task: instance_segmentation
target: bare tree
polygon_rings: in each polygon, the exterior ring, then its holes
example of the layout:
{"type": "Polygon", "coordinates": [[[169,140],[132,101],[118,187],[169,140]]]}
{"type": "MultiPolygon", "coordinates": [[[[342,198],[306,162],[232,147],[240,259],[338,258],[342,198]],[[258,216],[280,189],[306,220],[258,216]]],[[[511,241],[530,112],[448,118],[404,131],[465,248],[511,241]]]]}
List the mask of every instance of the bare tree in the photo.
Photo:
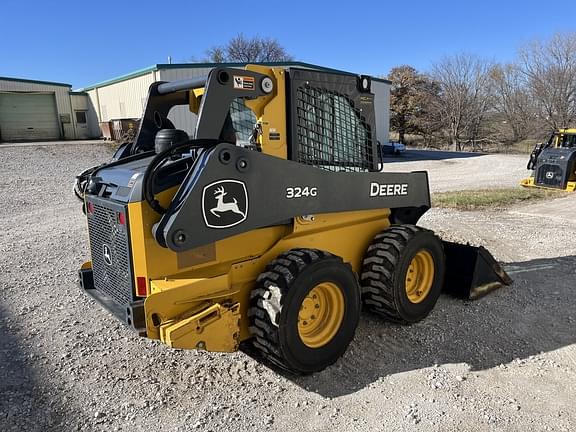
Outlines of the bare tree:
{"type": "Polygon", "coordinates": [[[439,108],[441,106],[440,97],[440,85],[429,76],[425,76],[425,80],[420,87],[419,97],[420,101],[420,105],[416,115],[413,121],[416,133],[423,138],[425,147],[430,147],[441,138],[443,125],[441,114],[439,108]]]}
{"type": "Polygon", "coordinates": [[[533,102],[526,81],[525,76],[517,65],[513,64],[507,64],[503,65],[496,65],[491,69],[490,74],[495,90],[495,107],[497,111],[501,116],[501,122],[505,124],[505,128],[511,132],[511,136],[506,137],[506,132],[502,134],[504,140],[515,142],[525,139],[531,135],[534,131],[536,120],[536,115],[533,102]]]}
{"type": "Polygon", "coordinates": [[[493,95],[489,74],[491,66],[489,62],[468,54],[460,54],[444,58],[433,66],[431,75],[440,87],[440,94],[435,107],[453,150],[462,150],[464,144],[469,143],[473,149],[478,142],[482,140],[483,123],[487,114],[492,107],[493,95]]]}
{"type": "Polygon", "coordinates": [[[519,64],[522,72],[526,76],[530,93],[534,100],[536,110],[541,121],[550,129],[556,129],[568,126],[576,121],[576,33],[557,34],[546,42],[536,41],[520,49],[519,64]]]}
{"type": "Polygon", "coordinates": [[[272,62],[289,61],[293,59],[276,39],[268,38],[264,38],[257,36],[250,38],[245,37],[243,34],[239,34],[222,46],[215,46],[206,51],[208,61],[217,63],[230,62],[239,62],[243,63],[256,62],[272,62]]]}
{"type": "Polygon", "coordinates": [[[207,59],[205,59],[209,62],[218,63],[222,63],[226,62],[226,55],[225,51],[222,47],[214,46],[206,51],[207,59]]]}
{"type": "Polygon", "coordinates": [[[404,65],[392,68],[387,77],[392,83],[390,94],[390,106],[391,112],[390,125],[391,129],[397,131],[399,135],[399,141],[404,143],[406,134],[416,134],[421,135],[423,132],[422,127],[430,106],[429,102],[435,88],[432,81],[426,76],[420,73],[414,68],[410,66],[404,65]]]}

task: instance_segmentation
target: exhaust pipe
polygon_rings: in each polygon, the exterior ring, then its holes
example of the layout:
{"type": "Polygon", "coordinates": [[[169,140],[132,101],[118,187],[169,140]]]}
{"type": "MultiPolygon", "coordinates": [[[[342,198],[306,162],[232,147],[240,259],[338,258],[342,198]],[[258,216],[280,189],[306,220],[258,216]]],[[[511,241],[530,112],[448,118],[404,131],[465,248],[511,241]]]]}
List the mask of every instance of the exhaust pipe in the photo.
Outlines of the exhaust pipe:
{"type": "Polygon", "coordinates": [[[511,285],[513,281],[503,268],[487,250],[483,247],[478,247],[451,242],[443,241],[444,250],[446,259],[446,270],[444,287],[444,291],[456,297],[469,300],[474,300],[480,298],[493,291],[505,285],[507,286],[511,285]]]}

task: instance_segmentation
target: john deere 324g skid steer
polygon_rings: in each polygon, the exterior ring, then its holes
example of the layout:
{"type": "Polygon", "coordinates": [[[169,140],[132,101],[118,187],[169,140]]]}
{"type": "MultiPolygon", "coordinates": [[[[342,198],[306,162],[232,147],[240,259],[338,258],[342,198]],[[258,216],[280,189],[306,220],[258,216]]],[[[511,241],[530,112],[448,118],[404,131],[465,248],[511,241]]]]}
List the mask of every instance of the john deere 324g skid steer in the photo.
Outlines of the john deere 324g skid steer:
{"type": "Polygon", "coordinates": [[[78,176],[75,191],[81,197],[87,218],[92,260],[80,268],[81,287],[142,336],[160,340],[171,347],[226,352],[235,351],[243,344],[249,345],[270,362],[295,373],[317,372],[339,359],[355,334],[362,306],[394,322],[414,323],[429,315],[444,287],[470,299],[511,280],[485,249],[441,241],[433,232],[415,225],[430,206],[427,172],[395,173],[380,172],[375,129],[374,99],[370,77],[293,68],[277,68],[249,65],[244,69],[214,68],[206,78],[153,83],[135,142],[120,148],[111,162],[90,169],[78,176]],[[185,105],[198,118],[192,139],[168,119],[170,110],[185,105]],[[258,121],[250,126],[250,138],[242,144],[236,132],[239,115],[249,111],[258,121]]]}

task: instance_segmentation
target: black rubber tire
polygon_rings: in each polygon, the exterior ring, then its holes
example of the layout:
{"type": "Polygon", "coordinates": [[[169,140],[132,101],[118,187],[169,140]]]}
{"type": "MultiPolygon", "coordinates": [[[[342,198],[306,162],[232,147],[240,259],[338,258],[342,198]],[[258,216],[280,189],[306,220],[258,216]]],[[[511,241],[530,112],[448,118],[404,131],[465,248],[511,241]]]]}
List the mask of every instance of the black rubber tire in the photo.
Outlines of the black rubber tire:
{"type": "Polygon", "coordinates": [[[312,249],[293,249],[280,255],[267,266],[265,271],[258,277],[256,285],[252,292],[248,315],[250,322],[250,330],[253,336],[252,345],[269,361],[292,373],[307,374],[322,370],[333,363],[343,355],[354,336],[361,312],[360,288],[357,278],[348,264],[343,263],[341,258],[324,251],[312,249]],[[344,314],[341,325],[331,340],[326,344],[317,348],[310,348],[302,342],[298,332],[298,314],[303,300],[311,289],[321,282],[331,282],[339,288],[344,298],[344,314]]]}
{"type": "Polygon", "coordinates": [[[363,263],[361,274],[362,301],[365,308],[391,321],[408,324],[417,322],[425,318],[433,309],[442,290],[445,271],[445,257],[441,240],[431,231],[412,225],[394,225],[377,235],[367,250],[363,263]],[[435,272],[431,288],[426,298],[419,303],[412,303],[408,298],[405,286],[406,273],[412,259],[421,249],[430,252],[434,262],[435,272]]]}

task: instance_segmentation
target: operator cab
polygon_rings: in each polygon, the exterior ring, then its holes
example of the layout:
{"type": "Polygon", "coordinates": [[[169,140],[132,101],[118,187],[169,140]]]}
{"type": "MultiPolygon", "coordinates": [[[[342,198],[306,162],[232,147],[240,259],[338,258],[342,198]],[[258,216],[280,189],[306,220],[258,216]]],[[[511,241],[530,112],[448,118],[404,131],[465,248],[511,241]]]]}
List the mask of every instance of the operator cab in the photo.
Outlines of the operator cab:
{"type": "MultiPolygon", "coordinates": [[[[162,82],[154,83],[151,87],[139,131],[134,142],[121,146],[114,155],[114,161],[132,155],[153,150],[158,153],[174,146],[198,137],[198,128],[199,114],[207,78],[169,82],[162,82]],[[189,126],[189,118],[193,119],[194,130],[185,130],[185,122],[189,126]],[[182,88],[176,87],[184,81],[187,85],[182,88]]],[[[244,105],[244,101],[238,97],[231,101],[227,110],[222,112],[222,125],[219,136],[220,141],[248,148],[252,145],[255,127],[257,121],[253,112],[244,105]]]]}
{"type": "Polygon", "coordinates": [[[572,134],[568,133],[561,133],[563,134],[558,134],[558,145],[556,146],[563,148],[576,148],[576,133],[572,134]]]}
{"type": "Polygon", "coordinates": [[[576,129],[561,129],[553,133],[543,147],[544,148],[576,148],[576,129]]]}

